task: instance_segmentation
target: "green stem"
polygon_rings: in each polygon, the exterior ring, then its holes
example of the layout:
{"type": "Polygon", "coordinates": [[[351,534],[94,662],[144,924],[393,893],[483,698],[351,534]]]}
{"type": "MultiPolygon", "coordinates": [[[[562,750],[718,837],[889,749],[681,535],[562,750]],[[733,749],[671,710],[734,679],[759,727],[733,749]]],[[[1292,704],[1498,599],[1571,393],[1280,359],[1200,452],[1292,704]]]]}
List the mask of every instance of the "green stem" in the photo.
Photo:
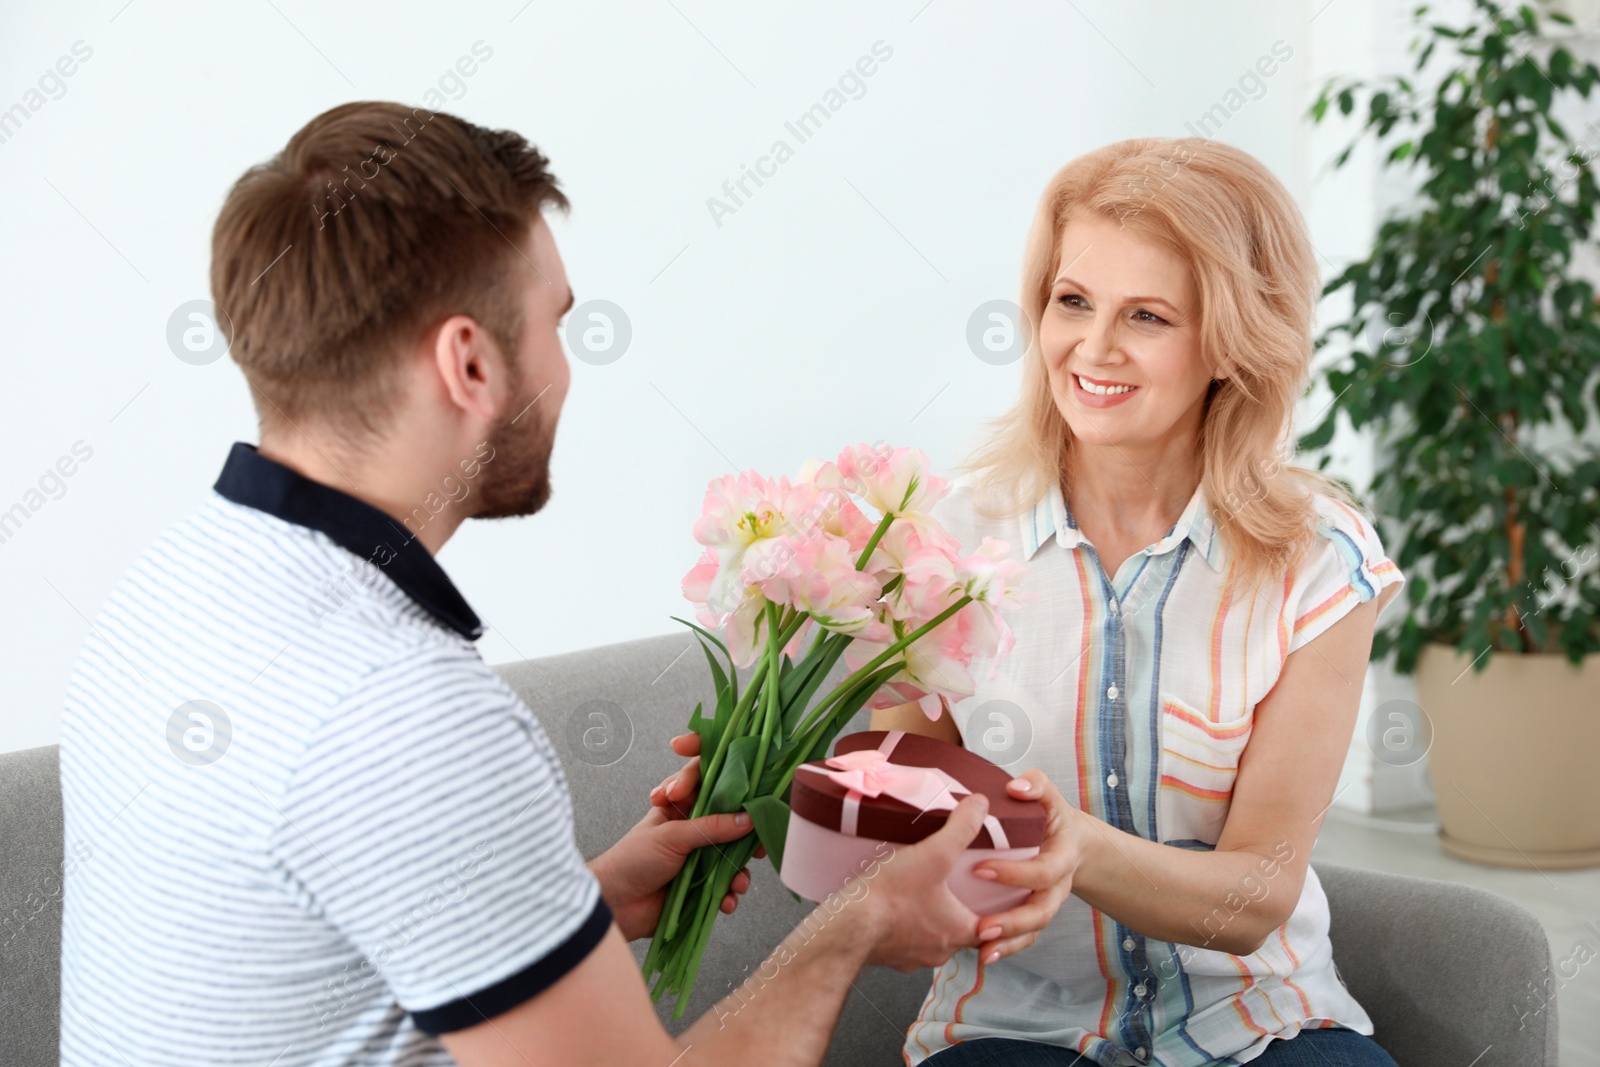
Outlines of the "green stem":
{"type": "Polygon", "coordinates": [[[886,512],[859,557],[855,565],[857,571],[863,570],[873,551],[891,524],[895,517],[893,512],[886,512]]]}
{"type": "Polygon", "coordinates": [[[684,942],[684,950],[672,990],[677,999],[671,1016],[675,1020],[681,1018],[687,1008],[714,922],[717,911],[716,898],[709,892],[717,887],[714,882],[707,885],[708,891],[700,902],[691,936],[684,942]]]}
{"type": "MultiPolygon", "coordinates": [[[[795,736],[801,738],[809,737],[814,730],[825,725],[827,710],[839,703],[855,689],[863,679],[956,613],[973,599],[970,595],[965,595],[932,619],[890,646],[872,660],[846,678],[802,723],[795,731],[795,736]]],[[[788,768],[775,791],[775,795],[781,795],[788,786],[798,765],[788,768]]],[[[796,745],[796,753],[804,755],[809,745],[796,745]]]]}
{"type": "MultiPolygon", "coordinates": [[[[777,677],[773,656],[768,656],[759,661],[738,698],[714,754],[704,766],[700,791],[690,817],[698,817],[706,813],[714,782],[725,760],[729,745],[739,734],[744,719],[761,693],[764,679],[771,667],[773,679],[777,677]]],[[[658,925],[658,935],[669,939],[676,934],[686,893],[703,849],[697,849],[691,853],[670,887],[662,917],[658,925]]],[[[795,613],[780,625],[776,648],[780,649],[793,637],[808,616],[802,612],[795,613]]],[[[769,610],[769,650],[773,647],[771,621],[774,612],[769,610]]]]}
{"type": "Polygon", "coordinates": [[[734,876],[753,856],[755,846],[749,837],[730,845],[724,854],[719,855],[711,876],[702,888],[703,896],[694,903],[695,923],[681,943],[680,953],[673,956],[674,979],[669,988],[677,998],[672,1018],[681,1018],[691,996],[709,938],[723,899],[729,893],[734,876]]]}
{"type": "Polygon", "coordinates": [[[779,612],[771,602],[767,606],[768,630],[767,659],[769,664],[767,673],[768,681],[763,690],[763,710],[760,739],[750,778],[749,790],[743,800],[749,800],[757,790],[765,765],[765,760],[780,712],[778,707],[781,676],[779,665],[782,641],[777,621],[779,612]]]}
{"type": "Polygon", "coordinates": [[[796,731],[796,737],[810,730],[820,719],[826,710],[846,697],[861,680],[952,616],[973,599],[970,595],[965,595],[926,623],[888,647],[876,657],[850,675],[811,712],[796,731]]]}
{"type": "Polygon", "coordinates": [[[657,936],[663,940],[670,940],[676,932],[683,901],[697,865],[699,849],[690,854],[669,888],[662,915],[658,921],[657,936]]]}
{"type": "MultiPolygon", "coordinates": [[[[723,731],[711,760],[704,765],[701,787],[691,812],[691,817],[700,817],[706,813],[716,775],[720,770],[731,742],[737,734],[744,718],[752,705],[768,666],[768,661],[764,658],[757,665],[730,715],[729,723],[723,731]]],[[[669,939],[675,935],[681,914],[682,904],[699,859],[702,849],[695,849],[690,855],[669,888],[661,919],[658,923],[658,935],[669,939]]]]}
{"type": "MultiPolygon", "coordinates": [[[[690,817],[698,817],[706,813],[714,781],[722,766],[729,746],[738,734],[744,719],[762,688],[771,660],[764,656],[756,665],[721,737],[716,751],[709,763],[704,764],[701,779],[701,788],[690,817]]],[[[796,612],[780,630],[777,648],[781,649],[794,635],[809,616],[802,612],[796,612]]],[[[769,643],[771,631],[769,622],[769,643]]]]}
{"type": "Polygon", "coordinates": [[[711,786],[725,759],[727,751],[733,739],[739,735],[739,729],[759,692],[768,668],[768,660],[764,658],[757,663],[744,691],[741,695],[719,740],[717,749],[709,763],[704,766],[701,778],[701,787],[690,817],[698,817],[705,814],[712,791],[711,786]]]}
{"type": "Polygon", "coordinates": [[[781,624],[780,631],[781,636],[778,645],[780,649],[787,645],[808,618],[809,614],[790,608],[785,611],[792,611],[793,615],[786,615],[785,621],[781,624]]]}

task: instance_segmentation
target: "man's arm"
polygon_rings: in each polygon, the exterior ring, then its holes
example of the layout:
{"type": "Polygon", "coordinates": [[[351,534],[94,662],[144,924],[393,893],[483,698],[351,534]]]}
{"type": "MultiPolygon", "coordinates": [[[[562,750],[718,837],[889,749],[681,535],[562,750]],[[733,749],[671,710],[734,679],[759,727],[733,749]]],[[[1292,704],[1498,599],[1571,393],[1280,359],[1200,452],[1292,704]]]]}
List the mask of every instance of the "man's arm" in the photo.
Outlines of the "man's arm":
{"type": "Polygon", "coordinates": [[[951,813],[944,828],[920,844],[888,851],[872,868],[809,915],[747,980],[675,1041],[659,1023],[632,956],[615,926],[582,962],[544,992],[513,1009],[470,1028],[443,1035],[442,1041],[461,1067],[524,1067],[528,1065],[682,1067],[761,1063],[778,1067],[807,1067],[821,1062],[854,976],[868,962],[908,971],[940,963],[960,948],[977,944],[976,916],[951,895],[943,881],[959,855],[979,831],[988,802],[968,797],[951,813]]]}

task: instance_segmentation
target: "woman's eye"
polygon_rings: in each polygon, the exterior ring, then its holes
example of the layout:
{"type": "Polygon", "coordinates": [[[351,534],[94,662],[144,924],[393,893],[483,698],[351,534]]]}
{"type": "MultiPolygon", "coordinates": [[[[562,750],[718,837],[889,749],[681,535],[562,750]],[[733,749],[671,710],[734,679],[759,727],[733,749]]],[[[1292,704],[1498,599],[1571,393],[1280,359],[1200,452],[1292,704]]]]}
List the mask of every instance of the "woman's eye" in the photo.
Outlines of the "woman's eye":
{"type": "Polygon", "coordinates": [[[1147,322],[1166,325],[1166,321],[1153,313],[1144,310],[1140,310],[1135,314],[1139,316],[1148,316],[1148,318],[1140,320],[1147,322]]]}
{"type": "Polygon", "coordinates": [[[1076,294],[1067,293],[1058,297],[1058,302],[1070,306],[1078,306],[1071,303],[1071,301],[1080,301],[1083,299],[1076,294]]]}

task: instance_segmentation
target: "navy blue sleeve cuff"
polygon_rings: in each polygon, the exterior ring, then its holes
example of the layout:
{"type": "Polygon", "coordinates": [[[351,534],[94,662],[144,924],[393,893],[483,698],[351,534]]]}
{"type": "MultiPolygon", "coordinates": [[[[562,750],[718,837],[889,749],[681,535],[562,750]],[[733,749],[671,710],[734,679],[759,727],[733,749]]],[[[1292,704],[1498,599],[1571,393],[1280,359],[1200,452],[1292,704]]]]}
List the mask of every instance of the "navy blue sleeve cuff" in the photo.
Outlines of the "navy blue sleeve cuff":
{"type": "Polygon", "coordinates": [[[432,1035],[457,1031],[478,1024],[514,1008],[549,988],[577,966],[599,943],[610,927],[614,915],[603,899],[597,897],[595,906],[588,917],[567,940],[524,969],[476,993],[431,1009],[411,1012],[412,1017],[419,1029],[432,1035]]]}

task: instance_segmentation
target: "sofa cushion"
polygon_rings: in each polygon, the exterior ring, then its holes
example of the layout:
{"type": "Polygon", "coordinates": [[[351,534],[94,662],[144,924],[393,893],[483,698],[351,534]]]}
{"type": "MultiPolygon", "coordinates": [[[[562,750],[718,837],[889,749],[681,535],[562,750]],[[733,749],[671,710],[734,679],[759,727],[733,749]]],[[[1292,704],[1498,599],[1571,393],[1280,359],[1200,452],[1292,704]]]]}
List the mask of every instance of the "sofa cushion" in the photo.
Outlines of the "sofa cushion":
{"type": "MultiPolygon", "coordinates": [[[[56,746],[49,746],[0,755],[0,892],[0,1061],[12,1067],[53,1067],[58,1063],[59,969],[63,880],[71,871],[64,871],[62,815],[56,746]]],[[[81,848],[70,862],[83,862],[81,848]]]]}

